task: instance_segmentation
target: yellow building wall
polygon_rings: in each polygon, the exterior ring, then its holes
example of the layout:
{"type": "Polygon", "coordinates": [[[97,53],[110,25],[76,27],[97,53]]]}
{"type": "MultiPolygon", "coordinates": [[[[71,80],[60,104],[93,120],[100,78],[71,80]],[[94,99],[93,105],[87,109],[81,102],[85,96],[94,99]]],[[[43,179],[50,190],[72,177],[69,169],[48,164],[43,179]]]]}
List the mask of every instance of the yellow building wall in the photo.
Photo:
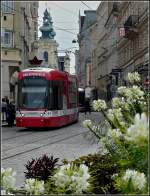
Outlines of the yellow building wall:
{"type": "Polygon", "coordinates": [[[3,61],[21,61],[20,53],[19,50],[2,50],[1,55],[2,62],[3,61]],[[7,51],[7,55],[5,54],[7,51]]]}
{"type": "Polygon", "coordinates": [[[9,30],[13,30],[14,28],[14,14],[10,14],[9,12],[9,14],[5,13],[3,14],[2,14],[1,18],[1,22],[2,28],[9,30]],[[6,20],[4,20],[4,16],[6,16],[6,20]]]}

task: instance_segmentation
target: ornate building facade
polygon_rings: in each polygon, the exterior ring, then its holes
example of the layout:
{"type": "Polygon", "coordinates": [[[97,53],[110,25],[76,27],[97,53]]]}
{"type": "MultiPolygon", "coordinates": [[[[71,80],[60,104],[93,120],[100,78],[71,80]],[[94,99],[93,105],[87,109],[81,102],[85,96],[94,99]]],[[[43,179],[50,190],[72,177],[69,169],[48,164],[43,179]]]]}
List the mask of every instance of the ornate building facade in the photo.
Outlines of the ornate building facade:
{"type": "Polygon", "coordinates": [[[38,58],[43,60],[42,65],[40,66],[50,67],[56,69],[58,69],[58,62],[57,49],[58,45],[54,38],[56,34],[53,28],[53,24],[51,15],[50,14],[47,9],[46,9],[44,13],[43,21],[43,25],[40,28],[40,32],[41,30],[42,35],[38,41],[38,58]]]}

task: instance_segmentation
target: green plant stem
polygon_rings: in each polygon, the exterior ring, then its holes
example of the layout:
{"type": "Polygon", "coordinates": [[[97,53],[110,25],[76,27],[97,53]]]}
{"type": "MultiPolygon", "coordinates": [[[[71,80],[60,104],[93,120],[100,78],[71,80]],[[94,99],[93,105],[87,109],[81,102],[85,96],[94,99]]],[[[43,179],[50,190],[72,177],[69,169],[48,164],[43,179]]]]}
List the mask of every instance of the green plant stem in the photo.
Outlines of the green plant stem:
{"type": "Polygon", "coordinates": [[[109,119],[104,111],[105,110],[101,110],[101,111],[103,115],[109,123],[112,129],[115,129],[116,127],[113,122],[109,119]]]}
{"type": "Polygon", "coordinates": [[[101,137],[94,131],[93,130],[90,126],[87,126],[92,133],[99,139],[101,139],[101,137]]]}

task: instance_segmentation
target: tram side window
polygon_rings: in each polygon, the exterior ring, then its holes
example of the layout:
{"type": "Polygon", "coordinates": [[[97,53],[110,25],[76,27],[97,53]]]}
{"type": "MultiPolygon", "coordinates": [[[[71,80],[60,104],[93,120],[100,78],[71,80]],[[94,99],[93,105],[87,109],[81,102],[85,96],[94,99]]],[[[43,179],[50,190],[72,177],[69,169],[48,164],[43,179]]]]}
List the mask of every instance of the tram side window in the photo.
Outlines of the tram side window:
{"type": "Polygon", "coordinates": [[[72,82],[69,82],[69,97],[71,108],[77,107],[77,88],[76,83],[72,82]]]}
{"type": "Polygon", "coordinates": [[[50,109],[56,110],[60,110],[63,109],[63,81],[52,81],[52,83],[50,89],[50,109]]]}

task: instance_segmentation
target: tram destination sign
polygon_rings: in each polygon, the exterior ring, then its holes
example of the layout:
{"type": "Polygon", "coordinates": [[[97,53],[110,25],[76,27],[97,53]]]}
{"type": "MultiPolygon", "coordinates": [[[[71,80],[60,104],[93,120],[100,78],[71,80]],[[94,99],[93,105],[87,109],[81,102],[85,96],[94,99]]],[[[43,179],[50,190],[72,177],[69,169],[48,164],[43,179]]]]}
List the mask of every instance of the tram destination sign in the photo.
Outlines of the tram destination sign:
{"type": "Polygon", "coordinates": [[[29,73],[23,73],[22,75],[23,77],[30,76],[34,76],[45,77],[46,76],[45,73],[31,72],[27,72],[29,73]]]}

